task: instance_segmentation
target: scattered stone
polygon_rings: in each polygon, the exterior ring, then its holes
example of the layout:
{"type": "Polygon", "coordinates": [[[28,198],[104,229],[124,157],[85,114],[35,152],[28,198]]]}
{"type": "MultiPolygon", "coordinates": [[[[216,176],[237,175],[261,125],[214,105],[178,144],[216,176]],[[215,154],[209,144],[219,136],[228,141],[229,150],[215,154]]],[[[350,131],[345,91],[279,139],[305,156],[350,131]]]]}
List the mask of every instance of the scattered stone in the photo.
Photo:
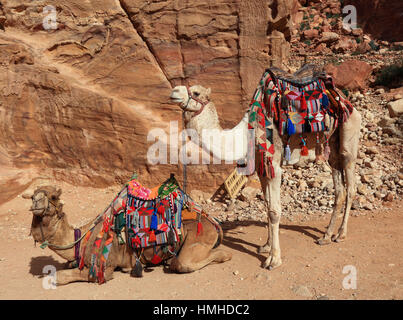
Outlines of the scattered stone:
{"type": "Polygon", "coordinates": [[[393,193],[389,192],[388,192],[386,196],[384,197],[384,201],[386,201],[390,202],[394,200],[394,198],[393,193]]]}
{"type": "Polygon", "coordinates": [[[313,295],[310,291],[306,286],[294,286],[292,289],[292,290],[296,295],[304,297],[313,297],[313,295]]]}
{"type": "Polygon", "coordinates": [[[261,190],[252,187],[246,186],[241,192],[240,199],[244,201],[251,201],[255,200],[257,195],[260,191],[261,190]]]}

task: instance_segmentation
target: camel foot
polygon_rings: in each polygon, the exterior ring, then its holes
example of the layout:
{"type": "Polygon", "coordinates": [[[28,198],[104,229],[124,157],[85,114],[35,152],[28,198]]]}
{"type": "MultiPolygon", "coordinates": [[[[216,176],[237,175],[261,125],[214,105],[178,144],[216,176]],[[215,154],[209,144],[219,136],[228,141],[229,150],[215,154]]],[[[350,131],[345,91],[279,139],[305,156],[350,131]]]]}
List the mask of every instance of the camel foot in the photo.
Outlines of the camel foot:
{"type": "Polygon", "coordinates": [[[272,250],[271,249],[270,245],[266,245],[268,244],[261,246],[259,246],[258,251],[258,253],[268,253],[272,250]]]}
{"type": "Polygon", "coordinates": [[[332,237],[332,241],[337,242],[335,243],[340,243],[345,241],[346,237],[344,234],[340,234],[336,235],[332,237]]]}
{"type": "Polygon", "coordinates": [[[267,267],[270,270],[272,270],[279,267],[282,263],[282,262],[280,257],[270,256],[269,256],[263,264],[262,267],[266,269],[267,267]]]}
{"type": "Polygon", "coordinates": [[[319,239],[315,242],[318,244],[322,246],[323,245],[327,245],[331,243],[331,239],[329,238],[324,238],[326,237],[319,239]]]}

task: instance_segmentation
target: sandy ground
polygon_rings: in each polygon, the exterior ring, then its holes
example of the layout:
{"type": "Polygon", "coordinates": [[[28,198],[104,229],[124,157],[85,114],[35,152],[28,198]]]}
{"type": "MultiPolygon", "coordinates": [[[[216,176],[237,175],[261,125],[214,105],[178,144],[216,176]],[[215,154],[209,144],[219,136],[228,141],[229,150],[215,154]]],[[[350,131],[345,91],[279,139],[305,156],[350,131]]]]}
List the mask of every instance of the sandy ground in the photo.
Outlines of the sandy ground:
{"type": "MultiPolygon", "coordinates": [[[[190,274],[171,274],[161,266],[146,271],[141,279],[133,278],[123,272],[115,272],[114,279],[103,285],[84,283],[75,283],[52,290],[43,288],[43,267],[52,264],[58,269],[62,268],[64,261],[50,250],[35,247],[29,234],[32,214],[28,211],[31,202],[18,197],[0,206],[0,299],[161,299],[319,299],[403,299],[403,216],[402,201],[387,203],[381,210],[363,213],[357,212],[350,219],[348,240],[342,243],[322,247],[315,244],[314,240],[322,236],[330,217],[308,217],[300,215],[293,222],[282,220],[280,235],[282,248],[283,266],[271,271],[260,268],[266,256],[257,253],[257,247],[265,242],[267,230],[263,223],[251,221],[224,225],[225,236],[222,247],[233,254],[233,260],[220,264],[215,264],[190,274]],[[343,267],[354,266],[357,272],[357,289],[343,289],[343,279],[352,273],[343,274],[343,267]]],[[[66,202],[65,211],[71,223],[77,225],[89,220],[107,206],[119,188],[99,189],[76,187],[63,183],[59,183],[63,190],[62,199],[66,202]]]]}

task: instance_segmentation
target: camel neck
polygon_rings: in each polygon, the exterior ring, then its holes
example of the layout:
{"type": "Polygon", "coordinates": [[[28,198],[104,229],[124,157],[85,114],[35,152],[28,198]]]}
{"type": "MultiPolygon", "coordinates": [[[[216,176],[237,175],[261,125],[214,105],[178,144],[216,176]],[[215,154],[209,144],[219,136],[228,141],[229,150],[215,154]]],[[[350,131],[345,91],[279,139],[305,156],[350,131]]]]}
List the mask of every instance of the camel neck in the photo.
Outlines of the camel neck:
{"type": "Polygon", "coordinates": [[[203,130],[211,130],[215,129],[221,131],[223,130],[220,125],[216,109],[213,103],[211,102],[206,105],[201,113],[194,117],[189,120],[187,128],[196,130],[196,131],[200,136],[203,130]]]}
{"type": "MultiPolygon", "coordinates": [[[[61,217],[53,216],[51,217],[47,216],[43,217],[34,217],[32,223],[32,227],[31,229],[34,240],[41,243],[45,241],[51,244],[59,246],[64,246],[74,242],[74,228],[69,224],[65,215],[61,217]],[[42,230],[40,229],[42,224],[42,230]]],[[[74,252],[74,247],[67,249],[61,250],[52,248],[50,245],[49,248],[63,258],[69,261],[73,261],[75,257],[74,252]]]]}

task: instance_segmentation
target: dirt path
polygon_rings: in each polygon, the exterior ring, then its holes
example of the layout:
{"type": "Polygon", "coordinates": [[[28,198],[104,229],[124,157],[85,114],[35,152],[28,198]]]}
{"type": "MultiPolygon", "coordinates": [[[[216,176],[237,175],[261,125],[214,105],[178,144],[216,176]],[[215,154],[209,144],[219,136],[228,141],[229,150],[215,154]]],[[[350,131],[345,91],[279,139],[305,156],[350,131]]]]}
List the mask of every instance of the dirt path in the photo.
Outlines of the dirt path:
{"type": "MultiPolygon", "coordinates": [[[[223,264],[209,266],[194,273],[182,275],[165,273],[163,267],[157,267],[145,273],[143,278],[135,279],[124,273],[116,272],[115,278],[104,285],[77,283],[51,290],[43,289],[43,266],[53,265],[60,270],[64,261],[48,249],[43,250],[33,246],[32,238],[28,236],[31,220],[28,210],[30,202],[19,197],[0,206],[0,299],[267,299],[315,299],[324,295],[330,299],[403,299],[403,236],[402,232],[403,220],[402,200],[392,203],[380,210],[350,218],[348,241],[342,243],[321,247],[315,244],[314,240],[321,236],[328,222],[329,216],[302,222],[293,222],[283,221],[280,234],[283,256],[283,266],[273,271],[264,270],[260,266],[265,256],[257,253],[257,245],[264,243],[266,236],[266,230],[263,224],[256,222],[246,222],[225,226],[225,238],[223,247],[233,253],[233,259],[223,264]],[[349,264],[357,269],[357,289],[343,289],[343,279],[349,274],[342,274],[343,268],[349,264]]],[[[100,208],[105,208],[117,189],[100,190],[89,188],[78,188],[63,184],[63,198],[66,203],[65,210],[72,224],[79,224],[96,215],[100,208]]]]}

